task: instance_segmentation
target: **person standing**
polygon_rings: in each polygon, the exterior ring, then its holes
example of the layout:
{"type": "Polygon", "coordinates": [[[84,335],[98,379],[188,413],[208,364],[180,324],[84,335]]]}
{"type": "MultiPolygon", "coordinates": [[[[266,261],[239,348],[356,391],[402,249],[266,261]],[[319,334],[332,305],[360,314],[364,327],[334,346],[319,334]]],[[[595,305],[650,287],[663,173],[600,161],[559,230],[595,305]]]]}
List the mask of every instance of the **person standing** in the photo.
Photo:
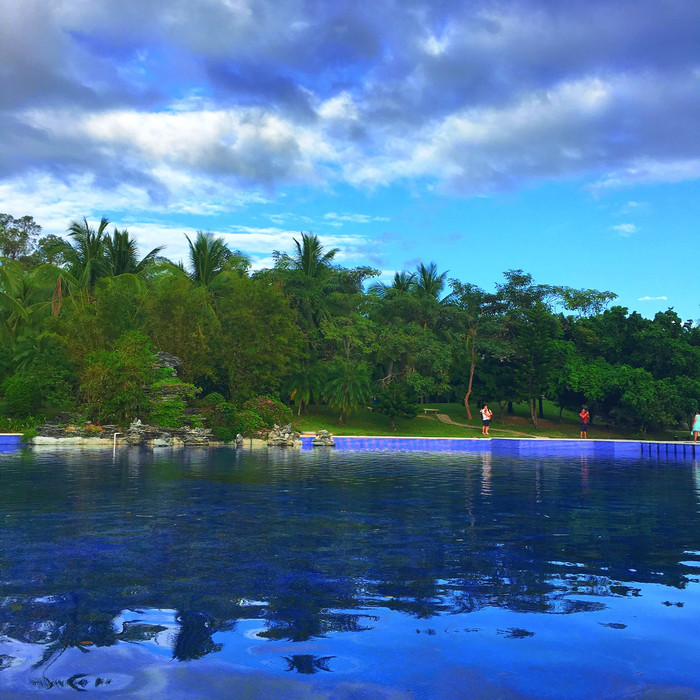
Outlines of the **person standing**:
{"type": "Polygon", "coordinates": [[[693,442],[697,443],[698,437],[698,433],[700,433],[700,410],[697,410],[694,419],[693,425],[691,431],[693,435],[693,442]]]}
{"type": "Polygon", "coordinates": [[[489,432],[490,421],[493,414],[491,410],[489,409],[487,404],[483,404],[485,405],[479,410],[482,416],[482,434],[488,436],[489,432]]]}
{"type": "Polygon", "coordinates": [[[580,438],[587,438],[587,427],[590,417],[588,409],[584,405],[579,413],[580,421],[580,438]]]}

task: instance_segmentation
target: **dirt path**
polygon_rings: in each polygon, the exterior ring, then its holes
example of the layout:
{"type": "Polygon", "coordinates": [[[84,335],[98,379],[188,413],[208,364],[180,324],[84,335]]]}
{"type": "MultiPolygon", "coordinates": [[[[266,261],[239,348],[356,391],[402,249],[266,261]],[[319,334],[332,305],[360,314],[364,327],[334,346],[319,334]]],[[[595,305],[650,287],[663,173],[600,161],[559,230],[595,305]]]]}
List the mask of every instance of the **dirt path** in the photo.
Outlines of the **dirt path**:
{"type": "MultiPolygon", "coordinates": [[[[480,429],[480,427],[454,421],[446,414],[438,413],[436,415],[438,420],[446,424],[454,425],[462,427],[469,428],[476,430],[480,429]]],[[[533,437],[531,434],[523,432],[511,430],[499,427],[498,431],[520,436],[533,437]]]]}

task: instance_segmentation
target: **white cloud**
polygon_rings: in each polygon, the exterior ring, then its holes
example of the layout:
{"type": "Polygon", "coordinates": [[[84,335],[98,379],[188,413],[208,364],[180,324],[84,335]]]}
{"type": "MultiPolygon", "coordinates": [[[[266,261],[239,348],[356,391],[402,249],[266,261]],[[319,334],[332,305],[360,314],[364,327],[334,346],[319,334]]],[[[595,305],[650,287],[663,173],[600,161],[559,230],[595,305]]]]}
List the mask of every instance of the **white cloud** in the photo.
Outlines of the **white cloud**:
{"type": "Polygon", "coordinates": [[[340,226],[344,223],[352,223],[365,224],[373,222],[385,222],[391,220],[387,217],[380,217],[357,213],[353,214],[341,214],[334,212],[330,212],[325,214],[323,218],[329,222],[332,226],[340,226]]]}
{"type": "Polygon", "coordinates": [[[656,297],[648,296],[644,296],[639,298],[638,297],[638,301],[667,301],[669,297],[665,296],[654,296],[656,297]]]}
{"type": "Polygon", "coordinates": [[[624,223],[613,226],[612,229],[617,232],[624,237],[628,237],[638,232],[638,228],[635,224],[631,223],[624,223]]]}

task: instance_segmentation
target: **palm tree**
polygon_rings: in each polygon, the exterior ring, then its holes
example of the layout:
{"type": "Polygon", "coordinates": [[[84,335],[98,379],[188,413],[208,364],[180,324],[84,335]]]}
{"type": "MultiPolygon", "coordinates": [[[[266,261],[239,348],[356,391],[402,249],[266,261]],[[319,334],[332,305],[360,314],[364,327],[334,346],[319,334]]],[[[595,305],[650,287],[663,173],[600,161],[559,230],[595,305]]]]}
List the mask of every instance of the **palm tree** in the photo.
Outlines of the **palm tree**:
{"type": "Polygon", "coordinates": [[[215,237],[212,233],[198,231],[194,244],[186,235],[189,246],[190,267],[192,271],[188,274],[194,282],[203,286],[208,290],[212,290],[228,278],[226,273],[245,274],[250,265],[249,258],[239,251],[231,251],[221,237],[215,237]]]}
{"type": "Polygon", "coordinates": [[[112,236],[107,235],[104,239],[104,249],[106,270],[110,276],[117,276],[123,274],[141,275],[154,263],[157,256],[163,250],[164,246],[156,247],[139,260],[136,240],[132,238],[127,229],[119,231],[116,227],[112,236]]]}
{"type": "Polygon", "coordinates": [[[403,294],[410,294],[415,290],[416,284],[416,274],[403,271],[395,273],[392,284],[388,285],[383,283],[375,283],[369,287],[369,291],[383,299],[388,299],[403,294]]]}
{"type": "Polygon", "coordinates": [[[415,284],[415,291],[419,296],[435,298],[438,301],[445,285],[445,281],[447,276],[447,270],[439,275],[437,271],[437,265],[432,261],[427,267],[421,262],[417,268],[415,284]]]}
{"type": "Polygon", "coordinates": [[[213,233],[198,231],[194,244],[187,235],[191,271],[190,275],[193,281],[207,288],[213,284],[215,279],[224,269],[224,265],[230,254],[229,250],[222,238],[213,236],[213,233]]]}
{"type": "Polygon", "coordinates": [[[58,246],[66,262],[67,271],[72,278],[73,286],[77,285],[81,289],[91,290],[97,279],[105,274],[106,270],[104,253],[106,236],[105,231],[110,222],[103,216],[96,231],[89,226],[86,218],[81,222],[73,220],[68,229],[68,233],[73,239],[73,243],[62,241],[58,246]]]}
{"type": "Polygon", "coordinates": [[[320,363],[309,363],[306,361],[301,361],[293,370],[286,382],[286,388],[289,393],[290,398],[298,402],[298,408],[297,415],[300,415],[303,406],[308,406],[311,401],[316,399],[320,396],[323,383],[322,369],[320,363]]]}
{"type": "Polygon", "coordinates": [[[36,326],[38,322],[51,312],[52,295],[56,282],[55,268],[48,265],[41,265],[26,272],[21,264],[5,257],[0,265],[0,325],[2,339],[13,345],[19,336],[28,328],[36,326]]]}
{"type": "Polygon", "coordinates": [[[287,256],[290,266],[294,269],[300,270],[306,277],[314,278],[325,277],[332,267],[332,262],[339,249],[335,248],[325,252],[317,236],[311,233],[301,233],[301,243],[297,239],[293,239],[297,252],[295,256],[291,258],[287,256]]]}
{"type": "Polygon", "coordinates": [[[329,378],[324,387],[324,398],[332,409],[339,410],[339,423],[343,423],[343,416],[349,414],[368,400],[371,395],[371,385],[368,367],[363,363],[353,363],[352,361],[336,358],[330,368],[329,378]]]}

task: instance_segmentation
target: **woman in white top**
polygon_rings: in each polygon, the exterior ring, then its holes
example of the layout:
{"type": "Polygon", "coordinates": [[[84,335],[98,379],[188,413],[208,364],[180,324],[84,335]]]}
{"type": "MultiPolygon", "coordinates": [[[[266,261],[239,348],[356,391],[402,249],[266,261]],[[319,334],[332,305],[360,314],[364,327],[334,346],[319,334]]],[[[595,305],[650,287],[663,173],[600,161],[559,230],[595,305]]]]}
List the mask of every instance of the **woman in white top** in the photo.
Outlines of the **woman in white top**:
{"type": "Polygon", "coordinates": [[[482,435],[488,435],[489,433],[490,420],[493,414],[486,404],[479,410],[482,416],[482,435]]]}

